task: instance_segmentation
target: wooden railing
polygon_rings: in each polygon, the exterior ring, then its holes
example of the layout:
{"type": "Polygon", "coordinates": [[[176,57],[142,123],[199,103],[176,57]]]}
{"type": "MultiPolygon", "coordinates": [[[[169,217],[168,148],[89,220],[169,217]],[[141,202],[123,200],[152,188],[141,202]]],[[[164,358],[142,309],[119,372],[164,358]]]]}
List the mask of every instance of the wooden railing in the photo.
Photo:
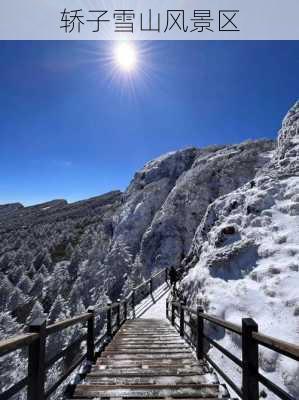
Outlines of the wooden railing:
{"type": "Polygon", "coordinates": [[[259,372],[259,346],[264,346],[278,353],[297,361],[299,361],[299,346],[265,335],[259,332],[257,323],[251,318],[246,318],[242,319],[242,326],[229,322],[208,314],[204,313],[203,308],[199,307],[195,310],[187,307],[176,299],[167,299],[166,304],[166,314],[171,323],[195,350],[198,359],[205,358],[241,399],[248,400],[257,400],[260,398],[259,391],[259,383],[265,386],[279,398],[285,400],[297,400],[259,372]],[[242,349],[242,359],[237,357],[214,340],[205,333],[205,327],[206,323],[212,324],[234,333],[241,337],[242,349]],[[208,354],[208,346],[213,346],[242,369],[242,388],[239,388],[232,380],[211,358],[208,354]]]}
{"type": "MultiPolygon", "coordinates": [[[[28,333],[24,333],[8,339],[0,341],[0,357],[7,355],[19,349],[28,349],[27,354],[28,374],[23,378],[5,391],[0,394],[0,400],[7,400],[27,387],[27,400],[44,400],[50,397],[73,372],[86,360],[85,366],[82,376],[87,373],[96,357],[111,340],[113,336],[118,330],[125,320],[135,317],[135,306],[145,297],[149,295],[153,295],[153,291],[165,282],[168,283],[168,268],[160,271],[136,287],[123,299],[103,307],[91,307],[84,313],[79,315],[47,326],[44,318],[34,320],[28,327],[28,333]],[[65,329],[82,324],[88,325],[81,328],[82,335],[66,347],[50,358],[47,357],[46,342],[51,335],[63,332],[65,329]],[[72,363],[63,373],[54,384],[46,388],[47,374],[49,370],[55,363],[76,351],[78,355],[72,363]],[[96,318],[100,318],[103,323],[98,329],[96,325],[96,318]],[[85,347],[83,354],[79,347],[85,342],[85,347]],[[96,338],[97,329],[100,333],[96,338]]],[[[72,390],[72,385],[68,385],[69,394],[72,390]]]]}

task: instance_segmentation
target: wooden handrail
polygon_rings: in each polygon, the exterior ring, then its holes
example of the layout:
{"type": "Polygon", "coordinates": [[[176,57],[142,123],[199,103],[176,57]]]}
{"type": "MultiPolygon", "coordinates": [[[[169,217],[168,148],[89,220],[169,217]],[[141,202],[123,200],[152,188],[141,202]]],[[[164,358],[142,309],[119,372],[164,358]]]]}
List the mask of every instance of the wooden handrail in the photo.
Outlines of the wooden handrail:
{"type": "Polygon", "coordinates": [[[203,318],[209,321],[226,329],[240,335],[242,334],[242,328],[238,325],[221,319],[212,315],[207,314],[203,313],[204,314],[201,314],[203,318]]]}
{"type": "Polygon", "coordinates": [[[76,324],[84,322],[90,319],[91,318],[91,314],[89,313],[85,313],[65,320],[54,323],[46,327],[46,334],[49,335],[57,332],[67,328],[76,324]]]}
{"type": "MultiPolygon", "coordinates": [[[[169,269],[167,267],[151,276],[150,278],[133,289],[122,301],[118,301],[103,307],[96,307],[90,308],[87,312],[46,326],[46,319],[41,319],[35,320],[30,326],[31,332],[19,335],[0,341],[0,356],[1,356],[29,345],[28,367],[30,365],[30,374],[26,378],[14,385],[4,393],[5,398],[9,398],[27,385],[28,389],[27,396],[28,400],[37,400],[44,399],[57,389],[57,388],[81,362],[85,359],[89,362],[94,361],[94,356],[95,348],[104,338],[107,343],[127,318],[127,309],[129,301],[131,299],[134,319],[135,296],[138,289],[150,284],[150,292],[152,295],[153,287],[153,280],[169,269]],[[47,362],[45,359],[46,339],[49,335],[54,334],[77,324],[85,323],[87,321],[87,333],[82,336],[66,348],[53,357],[47,362]],[[55,362],[70,352],[73,348],[86,339],[87,352],[75,362],[63,376],[45,393],[45,389],[46,369],[55,362]],[[96,340],[94,335],[95,329],[95,319],[96,315],[103,312],[107,312],[107,322],[106,333],[96,340]],[[116,311],[116,324],[111,328],[112,316],[116,311]],[[123,308],[123,315],[121,316],[120,309],[123,308]]],[[[167,271],[164,278],[167,282],[167,271]]]]}
{"type": "MultiPolygon", "coordinates": [[[[258,343],[287,356],[295,360],[299,361],[299,346],[286,341],[281,340],[259,332],[253,332],[253,337],[258,343]]],[[[213,315],[205,313],[200,313],[201,317],[206,320],[224,328],[237,334],[242,336],[242,327],[236,324],[222,319],[213,315]]],[[[197,315],[195,310],[191,308],[184,305],[177,301],[170,302],[177,307],[181,307],[195,317],[197,315]]]]}
{"type": "Polygon", "coordinates": [[[297,361],[299,361],[299,346],[279,339],[274,338],[270,336],[263,334],[259,332],[255,332],[253,333],[253,337],[257,342],[258,344],[263,345],[267,347],[291,358],[297,361]]]}
{"type": "MultiPolygon", "coordinates": [[[[296,399],[265,377],[259,373],[258,364],[259,358],[258,345],[261,345],[297,361],[299,361],[299,346],[258,332],[258,326],[255,321],[250,318],[242,318],[242,326],[229,322],[217,317],[203,312],[203,308],[197,307],[197,311],[176,300],[166,300],[166,311],[167,317],[189,344],[195,348],[198,359],[205,358],[223,378],[232,389],[244,400],[259,400],[259,383],[263,384],[271,391],[283,400],[294,400],[296,399]],[[214,340],[204,333],[203,320],[208,321],[216,325],[242,336],[242,361],[214,340]],[[204,339],[241,368],[242,372],[242,389],[240,389],[208,355],[204,350],[203,339],[204,339]],[[186,312],[195,319],[194,327],[196,330],[196,344],[184,330],[184,326],[187,322],[184,316],[186,312]],[[176,318],[179,318],[179,325],[175,323],[176,318]],[[169,311],[171,308],[171,316],[169,311]],[[177,314],[176,310],[180,311],[177,314]]],[[[192,325],[187,323],[187,324],[192,331],[192,325]]]]}
{"type": "Polygon", "coordinates": [[[15,336],[11,338],[5,339],[0,342],[0,355],[3,355],[28,345],[39,338],[39,335],[34,333],[26,333],[21,335],[15,336]]]}

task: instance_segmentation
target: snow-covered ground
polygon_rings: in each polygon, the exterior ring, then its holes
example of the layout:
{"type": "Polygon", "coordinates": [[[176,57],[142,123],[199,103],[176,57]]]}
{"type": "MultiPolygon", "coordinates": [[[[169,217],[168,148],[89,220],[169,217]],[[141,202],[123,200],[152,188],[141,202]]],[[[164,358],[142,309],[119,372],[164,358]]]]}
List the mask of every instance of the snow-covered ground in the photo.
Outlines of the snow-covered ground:
{"type": "MultiPolygon", "coordinates": [[[[250,182],[225,196],[220,197],[209,206],[194,238],[191,256],[198,258],[181,284],[190,305],[202,304],[206,312],[240,325],[242,318],[251,317],[258,323],[260,332],[291,343],[297,344],[299,340],[299,297],[298,293],[299,273],[299,107],[299,101],[289,112],[283,122],[283,126],[279,134],[278,145],[268,165],[250,182]]],[[[288,392],[295,398],[299,399],[299,363],[259,345],[260,372],[288,392]]],[[[207,328],[209,332],[221,345],[240,357],[241,349],[240,338],[220,329],[207,328]]],[[[241,371],[217,350],[213,348],[209,354],[234,382],[241,383],[241,371]]],[[[275,395],[267,390],[267,400],[278,399],[275,395]]]]}
{"type": "Polygon", "coordinates": [[[136,306],[135,311],[135,318],[153,318],[166,319],[166,299],[169,293],[169,287],[165,282],[153,292],[153,296],[148,296],[136,306]],[[153,316],[152,317],[153,313],[158,313],[157,316],[153,316]],[[160,313],[157,311],[160,306],[160,313]],[[164,306],[162,305],[164,301],[164,306]]]}
{"type": "Polygon", "coordinates": [[[142,318],[153,319],[166,319],[166,300],[169,294],[168,290],[157,302],[152,304],[150,308],[142,315],[142,318]]]}

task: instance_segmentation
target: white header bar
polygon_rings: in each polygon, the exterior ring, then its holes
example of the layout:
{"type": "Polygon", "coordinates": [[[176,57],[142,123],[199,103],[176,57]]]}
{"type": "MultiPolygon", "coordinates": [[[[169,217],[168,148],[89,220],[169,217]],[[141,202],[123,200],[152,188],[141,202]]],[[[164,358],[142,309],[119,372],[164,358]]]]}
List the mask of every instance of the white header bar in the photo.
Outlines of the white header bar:
{"type": "Polygon", "coordinates": [[[0,40],[120,40],[124,39],[141,40],[299,40],[299,0],[189,0],[185,1],[173,0],[105,0],[1,0],[0,19],[0,40]]]}

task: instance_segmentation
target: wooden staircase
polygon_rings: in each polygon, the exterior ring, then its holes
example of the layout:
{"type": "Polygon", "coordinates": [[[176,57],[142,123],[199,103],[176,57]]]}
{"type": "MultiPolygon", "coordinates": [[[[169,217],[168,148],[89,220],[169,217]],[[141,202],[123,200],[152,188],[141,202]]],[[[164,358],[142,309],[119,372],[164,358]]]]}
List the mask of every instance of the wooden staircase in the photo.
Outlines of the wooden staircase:
{"type": "Polygon", "coordinates": [[[133,319],[125,322],[105,349],[82,383],[76,385],[72,398],[77,399],[169,399],[173,398],[188,399],[210,399],[227,398],[228,394],[226,388],[220,384],[215,374],[205,361],[198,361],[190,348],[168,321],[155,319],[133,319]]]}

